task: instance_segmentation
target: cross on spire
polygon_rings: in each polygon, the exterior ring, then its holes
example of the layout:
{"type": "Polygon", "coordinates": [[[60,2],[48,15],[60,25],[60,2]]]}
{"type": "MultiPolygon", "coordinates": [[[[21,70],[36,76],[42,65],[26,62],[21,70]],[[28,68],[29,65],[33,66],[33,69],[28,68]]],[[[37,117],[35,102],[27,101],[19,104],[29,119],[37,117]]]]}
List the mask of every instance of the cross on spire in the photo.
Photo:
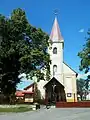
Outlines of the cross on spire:
{"type": "MultiPolygon", "coordinates": [[[[63,38],[60,31],[59,25],[57,20],[57,16],[55,16],[54,24],[53,25],[50,36],[50,40],[52,40],[54,42],[59,41],[63,41],[63,38]]],[[[54,11],[55,15],[58,15],[58,10],[57,9],[54,11]]]]}
{"type": "Polygon", "coordinates": [[[55,16],[59,15],[58,14],[58,9],[55,9],[54,12],[55,16]]]}

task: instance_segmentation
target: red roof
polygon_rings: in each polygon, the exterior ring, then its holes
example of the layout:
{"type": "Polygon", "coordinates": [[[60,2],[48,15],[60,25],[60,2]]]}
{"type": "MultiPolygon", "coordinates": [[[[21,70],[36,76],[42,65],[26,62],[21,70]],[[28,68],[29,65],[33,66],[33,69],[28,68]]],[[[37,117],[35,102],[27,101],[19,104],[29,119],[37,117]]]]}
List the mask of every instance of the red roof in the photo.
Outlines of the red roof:
{"type": "Polygon", "coordinates": [[[18,97],[22,97],[26,94],[33,94],[34,92],[28,90],[29,88],[34,87],[34,83],[32,83],[32,84],[28,86],[25,88],[23,89],[25,90],[20,90],[16,91],[15,95],[18,97]]]}
{"type": "Polygon", "coordinates": [[[16,91],[15,95],[18,97],[23,97],[25,95],[21,92],[23,91],[16,91]]]}
{"type": "Polygon", "coordinates": [[[33,94],[35,92],[27,91],[22,91],[23,94],[33,94]]]}
{"type": "Polygon", "coordinates": [[[24,97],[25,94],[33,94],[34,92],[23,90],[25,91],[16,91],[15,95],[18,97],[24,97]]]}

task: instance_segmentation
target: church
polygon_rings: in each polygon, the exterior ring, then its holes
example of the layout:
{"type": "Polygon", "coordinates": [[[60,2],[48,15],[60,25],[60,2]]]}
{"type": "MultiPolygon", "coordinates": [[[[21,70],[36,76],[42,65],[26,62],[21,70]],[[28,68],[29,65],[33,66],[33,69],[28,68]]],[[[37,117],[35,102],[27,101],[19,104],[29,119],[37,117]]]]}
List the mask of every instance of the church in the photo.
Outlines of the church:
{"type": "Polygon", "coordinates": [[[55,18],[51,32],[49,41],[50,41],[51,44],[50,45],[48,48],[48,52],[50,55],[51,62],[50,67],[50,80],[48,81],[40,80],[40,82],[36,84],[38,84],[38,89],[40,90],[41,94],[41,98],[46,100],[48,102],[77,102],[77,88],[76,83],[77,73],[68,65],[67,65],[63,59],[64,44],[64,40],[61,34],[61,33],[57,19],[57,17],[55,17],[55,18]]]}

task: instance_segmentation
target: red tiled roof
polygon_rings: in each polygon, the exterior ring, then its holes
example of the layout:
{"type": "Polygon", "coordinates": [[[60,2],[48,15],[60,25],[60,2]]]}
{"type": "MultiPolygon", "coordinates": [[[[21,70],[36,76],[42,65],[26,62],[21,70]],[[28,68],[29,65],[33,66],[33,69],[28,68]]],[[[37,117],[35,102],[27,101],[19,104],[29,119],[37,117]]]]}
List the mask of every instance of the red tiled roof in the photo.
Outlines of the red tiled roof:
{"type": "Polygon", "coordinates": [[[23,94],[33,94],[35,92],[27,91],[22,91],[23,94]]]}
{"type": "Polygon", "coordinates": [[[25,94],[33,94],[34,92],[23,90],[21,91],[16,91],[15,95],[18,97],[24,97],[25,94]]]}
{"type": "Polygon", "coordinates": [[[15,95],[18,97],[23,97],[25,95],[21,92],[23,91],[16,91],[15,95]]]}
{"type": "MultiPolygon", "coordinates": [[[[25,90],[17,90],[15,94],[17,97],[22,97],[26,94],[33,94],[35,92],[27,90],[32,87],[33,87],[34,83],[31,84],[25,88],[23,89],[25,90]]],[[[33,89],[32,88],[32,90],[33,90],[33,89]]]]}

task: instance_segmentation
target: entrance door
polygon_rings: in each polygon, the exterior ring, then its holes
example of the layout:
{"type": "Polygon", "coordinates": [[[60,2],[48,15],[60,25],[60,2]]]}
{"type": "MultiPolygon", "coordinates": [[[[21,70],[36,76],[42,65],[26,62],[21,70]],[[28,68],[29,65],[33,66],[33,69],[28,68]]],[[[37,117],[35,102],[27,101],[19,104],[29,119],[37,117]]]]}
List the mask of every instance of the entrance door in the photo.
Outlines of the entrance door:
{"type": "Polygon", "coordinates": [[[47,97],[46,96],[47,102],[54,103],[61,101],[66,101],[65,91],[64,90],[64,86],[54,78],[52,80],[51,78],[51,82],[50,80],[45,86],[46,90],[46,95],[47,97]]]}

